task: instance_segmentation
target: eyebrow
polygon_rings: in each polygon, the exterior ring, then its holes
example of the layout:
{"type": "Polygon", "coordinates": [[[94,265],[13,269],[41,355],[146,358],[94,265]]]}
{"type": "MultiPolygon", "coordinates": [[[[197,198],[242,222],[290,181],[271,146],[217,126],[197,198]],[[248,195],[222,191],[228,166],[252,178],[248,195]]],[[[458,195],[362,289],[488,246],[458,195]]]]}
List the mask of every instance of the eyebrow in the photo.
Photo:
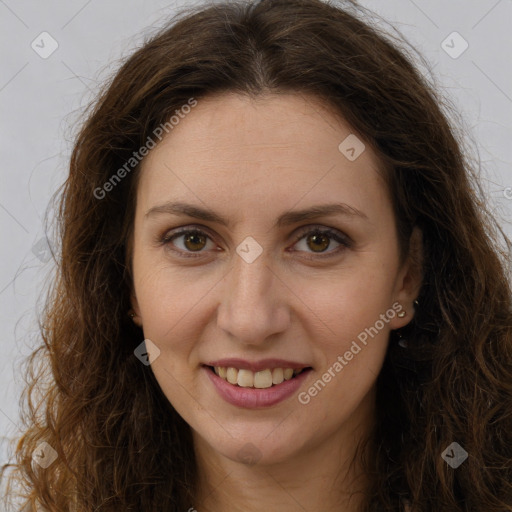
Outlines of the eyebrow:
{"type": "MultiPolygon", "coordinates": [[[[343,215],[351,217],[357,217],[368,220],[367,214],[355,208],[344,203],[334,203],[332,204],[316,205],[306,209],[286,212],[280,215],[275,225],[280,228],[301,222],[327,216],[339,215],[343,215]]],[[[230,227],[230,222],[220,215],[212,210],[205,208],[182,202],[166,202],[166,203],[152,207],[145,214],[145,218],[159,214],[170,214],[180,216],[187,216],[209,222],[217,223],[226,227],[230,227]]]]}

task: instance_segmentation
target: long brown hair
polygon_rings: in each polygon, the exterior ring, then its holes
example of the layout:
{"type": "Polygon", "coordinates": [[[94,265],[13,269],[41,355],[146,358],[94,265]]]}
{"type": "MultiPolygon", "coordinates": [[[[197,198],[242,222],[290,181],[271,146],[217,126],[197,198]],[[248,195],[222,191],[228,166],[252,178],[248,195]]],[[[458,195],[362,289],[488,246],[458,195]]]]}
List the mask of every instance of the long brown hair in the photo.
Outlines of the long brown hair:
{"type": "Polygon", "coordinates": [[[176,111],[189,102],[219,92],[230,91],[255,97],[263,93],[304,92],[326,100],[377,153],[385,166],[403,252],[407,253],[409,236],[416,225],[423,232],[423,283],[414,321],[400,333],[392,333],[386,360],[378,379],[377,426],[371,442],[372,455],[365,460],[371,483],[364,507],[364,512],[397,511],[401,497],[408,497],[415,512],[512,511],[512,306],[508,257],[496,222],[486,212],[479,186],[443,109],[444,102],[414,66],[409,55],[350,11],[319,0],[266,0],[252,3],[234,1],[187,9],[127,59],[92,107],[75,144],[58,211],[59,238],[62,243],[58,261],[58,275],[48,297],[41,328],[43,342],[28,362],[24,420],[27,429],[18,443],[10,484],[17,484],[27,511],[37,511],[37,504],[49,511],[187,511],[193,504],[196,473],[190,430],[162,393],[150,369],[133,356],[144,335],[127,317],[131,284],[129,243],[134,214],[138,166],[125,167],[132,157],[176,111]],[[45,470],[32,461],[32,453],[44,440],[57,452],[57,459],[45,470]],[[455,441],[469,454],[467,460],[454,470],[440,455],[455,441]],[[108,187],[104,186],[123,165],[127,172],[108,187]]]}

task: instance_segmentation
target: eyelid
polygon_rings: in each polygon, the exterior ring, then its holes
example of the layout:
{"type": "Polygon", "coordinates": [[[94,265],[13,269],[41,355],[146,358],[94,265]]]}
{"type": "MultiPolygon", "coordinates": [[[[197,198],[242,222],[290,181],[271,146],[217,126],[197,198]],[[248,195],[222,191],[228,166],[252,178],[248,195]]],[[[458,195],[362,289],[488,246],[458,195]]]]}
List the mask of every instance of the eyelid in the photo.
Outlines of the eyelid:
{"type": "Polygon", "coordinates": [[[338,238],[342,240],[338,243],[344,243],[348,245],[353,243],[352,239],[342,231],[338,229],[325,226],[321,225],[309,225],[298,228],[298,233],[296,233],[295,243],[299,240],[303,238],[305,234],[313,233],[318,232],[322,234],[330,235],[334,239],[338,238]]]}
{"type": "Polygon", "coordinates": [[[353,241],[349,236],[337,229],[319,225],[308,225],[300,228],[295,237],[295,241],[293,245],[297,244],[300,240],[304,239],[305,235],[318,233],[321,234],[326,235],[337,243],[340,244],[339,247],[333,249],[326,252],[314,253],[316,252],[294,251],[291,252],[304,252],[305,256],[302,257],[309,260],[319,260],[337,256],[344,250],[353,247],[353,241]]]}
{"type": "MultiPolygon", "coordinates": [[[[294,237],[293,246],[303,239],[305,235],[316,233],[324,234],[341,245],[339,247],[324,253],[306,252],[305,259],[320,259],[330,257],[340,253],[344,249],[352,247],[353,241],[350,237],[340,230],[321,225],[311,225],[301,226],[297,231],[294,237]]],[[[197,233],[202,234],[214,242],[214,237],[208,227],[201,225],[190,225],[173,229],[166,232],[161,236],[157,240],[160,245],[169,245],[171,241],[180,236],[191,233],[197,233]]],[[[189,258],[201,257],[205,251],[184,251],[180,249],[168,248],[182,257],[189,258]]],[[[294,252],[305,252],[303,251],[291,251],[294,252]]]]}
{"type": "Polygon", "coordinates": [[[199,251],[195,253],[192,251],[183,251],[183,250],[170,247],[170,243],[176,238],[183,235],[191,233],[197,233],[205,235],[208,238],[213,241],[214,238],[207,227],[200,225],[190,225],[166,231],[162,236],[157,237],[157,241],[158,245],[166,246],[167,248],[181,257],[188,258],[192,258],[201,257],[205,251],[199,251]]]}

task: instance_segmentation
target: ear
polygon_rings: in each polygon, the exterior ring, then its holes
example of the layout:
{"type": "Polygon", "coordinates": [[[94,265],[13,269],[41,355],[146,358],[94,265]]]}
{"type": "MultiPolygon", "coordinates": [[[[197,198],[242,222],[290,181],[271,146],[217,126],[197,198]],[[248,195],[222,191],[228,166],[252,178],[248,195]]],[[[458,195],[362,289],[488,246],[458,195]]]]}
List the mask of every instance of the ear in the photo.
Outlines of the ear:
{"type": "Polygon", "coordinates": [[[421,230],[417,227],[414,228],[409,241],[409,251],[404,263],[401,268],[398,275],[395,288],[395,301],[402,307],[398,312],[402,311],[406,313],[402,318],[395,316],[390,322],[391,329],[398,329],[408,324],[412,319],[414,315],[414,301],[419,294],[423,280],[423,239],[421,230]]]}
{"type": "Polygon", "coordinates": [[[130,295],[131,311],[134,315],[132,319],[134,323],[140,327],[142,327],[142,322],[140,312],[139,304],[134,291],[132,288],[132,291],[130,295]]]}

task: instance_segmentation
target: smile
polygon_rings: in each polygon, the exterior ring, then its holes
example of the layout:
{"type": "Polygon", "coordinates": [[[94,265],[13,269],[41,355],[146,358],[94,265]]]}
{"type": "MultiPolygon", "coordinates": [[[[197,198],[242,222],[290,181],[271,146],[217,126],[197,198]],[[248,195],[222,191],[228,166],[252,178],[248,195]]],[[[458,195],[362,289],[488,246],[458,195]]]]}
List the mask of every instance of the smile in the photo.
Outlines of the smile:
{"type": "Polygon", "coordinates": [[[232,367],[226,367],[217,366],[213,367],[209,367],[216,375],[233,385],[246,388],[264,389],[272,387],[280,384],[291,379],[299,374],[307,368],[298,369],[288,368],[270,368],[260,371],[254,372],[249,369],[239,369],[232,367]]]}
{"type": "Polygon", "coordinates": [[[202,370],[218,395],[226,402],[237,407],[249,409],[259,409],[275,405],[297,393],[303,382],[312,371],[312,367],[294,368],[268,368],[255,371],[245,368],[238,369],[232,366],[217,366],[203,365],[202,370]]]}

